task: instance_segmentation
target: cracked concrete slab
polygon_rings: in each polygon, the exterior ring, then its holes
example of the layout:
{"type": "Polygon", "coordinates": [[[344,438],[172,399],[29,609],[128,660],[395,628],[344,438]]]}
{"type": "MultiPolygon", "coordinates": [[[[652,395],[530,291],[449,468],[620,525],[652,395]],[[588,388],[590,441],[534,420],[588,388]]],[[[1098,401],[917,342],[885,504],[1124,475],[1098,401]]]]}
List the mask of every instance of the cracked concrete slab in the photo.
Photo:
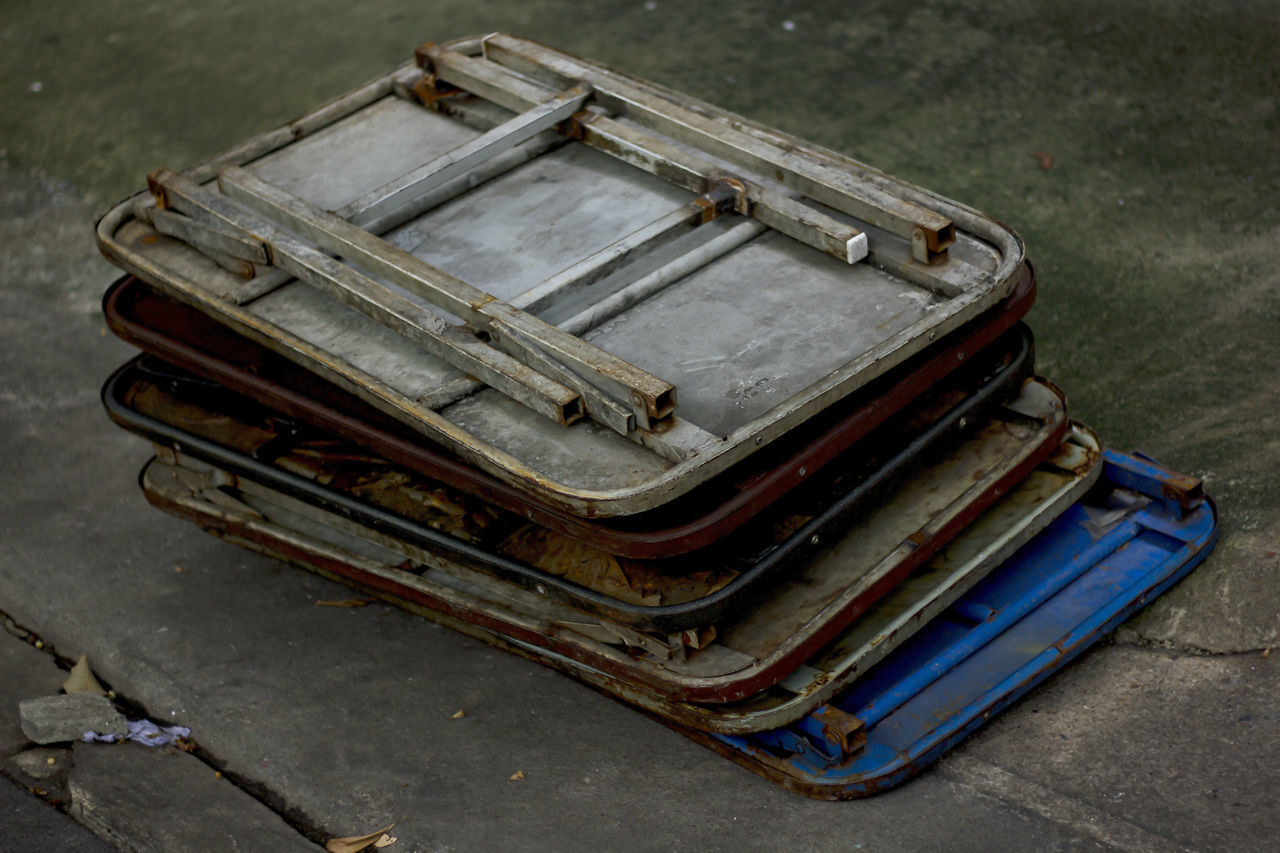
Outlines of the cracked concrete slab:
{"type": "Polygon", "coordinates": [[[0,770],[14,782],[25,788],[35,797],[55,807],[69,802],[69,792],[66,781],[73,761],[70,748],[51,749],[47,748],[32,748],[10,755],[0,763],[0,770]]]}
{"type": "MultiPolygon", "coordinates": [[[[37,649],[22,637],[0,630],[0,829],[0,850],[18,853],[37,850],[82,851],[86,853],[113,849],[57,808],[67,797],[66,777],[70,766],[70,751],[65,749],[34,748],[21,729],[18,707],[21,700],[51,695],[57,692],[65,675],[49,652],[37,649]]],[[[5,626],[10,632],[21,630],[8,622],[5,626]]]]}
{"type": "MultiPolygon", "coordinates": [[[[25,694],[56,691],[65,674],[49,651],[38,650],[18,637],[0,635],[0,703],[3,707],[0,771],[34,794],[21,793],[30,803],[9,796],[10,783],[0,781],[0,814],[9,815],[0,838],[0,850],[73,849],[107,849],[92,843],[92,837],[49,804],[66,804],[75,820],[123,851],[163,851],[235,848],[245,850],[319,850],[277,815],[196,757],[171,747],[149,748],[126,743],[112,745],[76,743],[72,748],[38,748],[19,730],[11,731],[25,694]],[[42,847],[41,838],[62,840],[42,847]]],[[[90,700],[110,705],[105,697],[77,693],[69,696],[42,696],[37,699],[90,700]]]]}
{"type": "Polygon", "coordinates": [[[304,839],[275,814],[194,757],[171,747],[150,748],[133,744],[105,745],[80,743],[74,747],[74,767],[68,780],[72,798],[70,814],[100,837],[127,851],[236,850],[276,853],[280,851],[318,851],[322,849],[304,839]]]}
{"type": "Polygon", "coordinates": [[[118,848],[103,841],[57,809],[34,797],[4,779],[0,779],[0,842],[0,851],[7,853],[27,853],[31,851],[58,851],[62,853],[110,853],[118,848]]]}

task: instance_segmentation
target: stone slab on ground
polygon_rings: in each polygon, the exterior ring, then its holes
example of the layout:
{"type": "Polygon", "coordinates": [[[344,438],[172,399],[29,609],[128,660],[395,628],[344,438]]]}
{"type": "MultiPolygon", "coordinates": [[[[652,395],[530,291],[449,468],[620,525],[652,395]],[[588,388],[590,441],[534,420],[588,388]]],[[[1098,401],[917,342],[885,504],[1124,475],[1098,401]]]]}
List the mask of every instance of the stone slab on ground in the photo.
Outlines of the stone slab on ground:
{"type": "Polygon", "coordinates": [[[56,695],[24,700],[19,703],[19,712],[23,733],[35,743],[44,744],[76,740],[89,731],[105,735],[124,735],[127,730],[127,720],[106,697],[88,693],[56,695]]]}
{"type": "Polygon", "coordinates": [[[59,853],[111,853],[117,849],[99,838],[65,814],[41,800],[28,794],[16,785],[0,778],[0,853],[48,853],[53,850],[59,853]]]}
{"type": "Polygon", "coordinates": [[[101,837],[128,851],[164,853],[168,851],[231,850],[273,852],[321,850],[289,827],[281,818],[190,754],[169,748],[150,748],[134,744],[78,744],[74,748],[74,766],[69,780],[72,798],[70,814],[101,837]]]}

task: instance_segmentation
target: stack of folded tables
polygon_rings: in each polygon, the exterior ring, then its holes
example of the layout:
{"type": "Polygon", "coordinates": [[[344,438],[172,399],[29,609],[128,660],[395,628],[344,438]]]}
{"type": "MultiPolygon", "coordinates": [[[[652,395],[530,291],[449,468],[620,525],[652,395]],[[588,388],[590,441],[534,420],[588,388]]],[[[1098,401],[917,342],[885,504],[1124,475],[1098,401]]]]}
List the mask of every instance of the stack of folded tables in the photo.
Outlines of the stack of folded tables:
{"type": "Polygon", "coordinates": [[[525,40],[501,34],[418,48],[415,62],[183,174],[162,170],[97,223],[101,250],[130,273],[109,289],[103,307],[112,330],[147,353],[118,370],[103,390],[110,417],[157,448],[140,477],[148,501],[225,539],[332,576],[609,692],[761,774],[815,797],[845,798],[879,791],[908,777],[1189,571],[1212,547],[1217,521],[1197,482],[1141,458],[1103,450],[1095,433],[1068,417],[1062,391],[1035,374],[1031,332],[1021,321],[1035,298],[1035,278],[1017,235],[984,215],[838,155],[696,101],[525,40]]]}

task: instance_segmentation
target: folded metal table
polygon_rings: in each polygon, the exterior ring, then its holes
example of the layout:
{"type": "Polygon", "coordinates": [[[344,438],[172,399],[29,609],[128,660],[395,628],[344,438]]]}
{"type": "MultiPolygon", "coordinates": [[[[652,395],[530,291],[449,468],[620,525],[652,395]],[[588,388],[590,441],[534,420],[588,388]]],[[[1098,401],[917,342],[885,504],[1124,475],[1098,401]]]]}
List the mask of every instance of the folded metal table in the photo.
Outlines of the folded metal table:
{"type": "Polygon", "coordinates": [[[496,35],[421,48],[412,64],[182,174],[160,169],[149,177],[149,191],[108,210],[96,228],[101,251],[124,269],[345,389],[525,494],[584,518],[626,515],[661,506],[759,450],[1006,298],[1024,263],[1017,235],[967,207],[890,178],[862,164],[699,102],[522,39],[496,35]]]}

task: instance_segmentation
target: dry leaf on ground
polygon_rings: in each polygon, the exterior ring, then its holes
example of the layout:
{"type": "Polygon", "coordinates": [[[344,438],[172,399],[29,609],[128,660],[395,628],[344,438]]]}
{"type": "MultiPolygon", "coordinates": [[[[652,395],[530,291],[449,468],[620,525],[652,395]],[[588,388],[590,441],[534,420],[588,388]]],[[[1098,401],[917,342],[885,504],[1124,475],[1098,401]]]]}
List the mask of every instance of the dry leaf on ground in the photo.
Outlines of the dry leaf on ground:
{"type": "Polygon", "coordinates": [[[523,770],[519,770],[508,778],[508,782],[523,780],[525,778],[525,774],[523,770]]]}
{"type": "Polygon", "coordinates": [[[451,715],[451,719],[458,719],[462,718],[466,716],[466,710],[461,709],[451,715]]]}
{"type": "Polygon", "coordinates": [[[358,853],[372,845],[379,848],[388,846],[397,840],[387,834],[395,825],[394,823],[366,835],[331,839],[326,843],[324,849],[330,853],[358,853]]]}
{"type": "Polygon", "coordinates": [[[94,693],[105,696],[107,692],[97,680],[90,667],[86,655],[81,655],[78,661],[72,668],[68,677],[63,683],[62,688],[67,694],[78,693],[94,693]]]}

